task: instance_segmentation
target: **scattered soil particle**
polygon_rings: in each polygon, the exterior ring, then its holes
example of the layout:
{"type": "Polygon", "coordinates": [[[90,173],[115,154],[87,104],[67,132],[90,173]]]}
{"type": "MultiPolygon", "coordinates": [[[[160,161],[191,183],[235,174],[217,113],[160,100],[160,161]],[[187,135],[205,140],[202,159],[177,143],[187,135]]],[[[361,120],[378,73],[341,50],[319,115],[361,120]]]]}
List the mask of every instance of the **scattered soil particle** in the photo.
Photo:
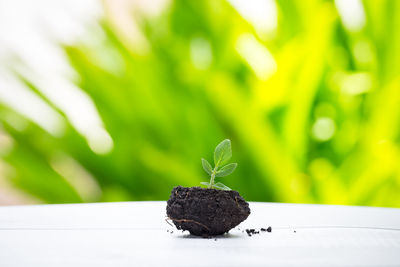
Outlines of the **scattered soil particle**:
{"type": "Polygon", "coordinates": [[[260,230],[253,229],[247,229],[245,230],[249,237],[250,236],[251,236],[255,234],[260,234],[260,231],[263,232],[271,232],[272,230],[272,228],[270,227],[266,228],[260,228],[260,230]]]}
{"type": "Polygon", "coordinates": [[[259,234],[261,232],[254,229],[246,229],[246,234],[247,232],[248,236],[251,236],[255,234],[259,234]]]}
{"type": "Polygon", "coordinates": [[[248,229],[246,229],[246,234],[247,232],[248,236],[251,236],[252,232],[252,230],[254,231],[254,229],[248,229]]]}
{"type": "Polygon", "coordinates": [[[242,222],[249,216],[250,212],[249,204],[243,199],[237,191],[232,190],[228,191],[195,187],[188,188],[179,186],[172,190],[170,198],[167,202],[167,215],[173,222],[178,229],[187,230],[194,235],[206,237],[224,234],[242,222]]]}

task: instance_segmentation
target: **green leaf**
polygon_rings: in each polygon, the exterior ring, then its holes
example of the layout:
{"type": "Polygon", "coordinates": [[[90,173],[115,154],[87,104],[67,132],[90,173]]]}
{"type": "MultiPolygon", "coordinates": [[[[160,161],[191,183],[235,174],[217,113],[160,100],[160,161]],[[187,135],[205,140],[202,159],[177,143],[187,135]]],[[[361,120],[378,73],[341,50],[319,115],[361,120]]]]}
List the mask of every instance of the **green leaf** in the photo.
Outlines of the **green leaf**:
{"type": "Polygon", "coordinates": [[[212,167],[208,161],[202,158],[202,160],[201,158],[203,168],[210,176],[212,173],[212,167]]]}
{"type": "Polygon", "coordinates": [[[217,146],[214,153],[214,162],[216,167],[220,166],[225,163],[232,157],[231,142],[229,139],[225,139],[219,144],[217,146]]]}
{"type": "Polygon", "coordinates": [[[200,184],[205,185],[208,187],[210,186],[210,183],[208,182],[200,182],[200,184]]]}
{"type": "Polygon", "coordinates": [[[223,184],[219,182],[215,184],[214,183],[213,187],[221,190],[233,190],[223,184]]]}
{"type": "Polygon", "coordinates": [[[219,170],[217,171],[215,176],[218,177],[222,177],[226,176],[230,174],[236,169],[237,165],[237,163],[231,163],[223,167],[219,170]]]}

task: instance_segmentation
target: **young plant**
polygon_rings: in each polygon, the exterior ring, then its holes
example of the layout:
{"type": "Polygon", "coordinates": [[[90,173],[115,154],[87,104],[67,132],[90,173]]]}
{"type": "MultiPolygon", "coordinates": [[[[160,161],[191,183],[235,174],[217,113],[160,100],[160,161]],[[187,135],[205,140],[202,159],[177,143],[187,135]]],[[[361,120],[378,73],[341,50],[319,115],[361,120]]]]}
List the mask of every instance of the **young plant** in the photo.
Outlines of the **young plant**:
{"type": "Polygon", "coordinates": [[[237,163],[232,163],[222,166],[229,161],[228,160],[232,157],[231,142],[229,139],[225,139],[219,144],[217,146],[214,152],[214,163],[215,165],[213,169],[211,165],[206,159],[202,158],[202,165],[204,169],[210,176],[210,182],[201,182],[201,184],[205,185],[209,188],[212,188],[224,190],[231,190],[230,188],[219,182],[215,184],[215,177],[222,177],[226,176],[230,174],[234,171],[237,166],[237,163]]]}

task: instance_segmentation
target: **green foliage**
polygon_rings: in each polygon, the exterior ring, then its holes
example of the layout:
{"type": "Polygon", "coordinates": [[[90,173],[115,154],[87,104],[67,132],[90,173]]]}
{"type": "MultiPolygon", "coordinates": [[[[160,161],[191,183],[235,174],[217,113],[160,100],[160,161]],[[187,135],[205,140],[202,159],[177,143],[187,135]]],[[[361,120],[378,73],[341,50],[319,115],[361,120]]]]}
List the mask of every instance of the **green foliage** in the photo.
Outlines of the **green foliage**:
{"type": "Polygon", "coordinates": [[[213,169],[210,163],[206,160],[202,158],[202,160],[201,158],[203,168],[210,176],[212,173],[213,169]]]}
{"type": "Polygon", "coordinates": [[[231,142],[229,139],[225,139],[217,146],[214,152],[214,163],[216,167],[218,167],[226,163],[232,156],[231,146],[231,142]]]}
{"type": "MultiPolygon", "coordinates": [[[[113,150],[105,155],[95,153],[64,111],[44,95],[32,80],[27,88],[62,117],[63,134],[54,136],[6,105],[0,104],[0,175],[19,190],[48,203],[131,200],[166,200],[170,193],[167,189],[177,185],[191,186],[200,182],[203,176],[198,164],[199,155],[208,155],[208,149],[225,136],[230,136],[235,145],[235,157],[240,166],[230,178],[236,189],[250,201],[265,201],[344,204],[400,207],[400,48],[400,1],[363,1],[365,25],[357,30],[349,30],[344,26],[333,1],[276,1],[278,16],[277,27],[271,35],[266,35],[247,21],[226,1],[218,0],[185,1],[176,0],[158,17],[149,18],[136,13],[132,21],[139,28],[143,38],[142,51],[124,30],[133,28],[118,25],[118,18],[108,17],[101,22],[102,33],[90,43],[79,43],[63,48],[79,78],[74,81],[93,102],[114,145],[113,150]],[[10,148],[4,153],[4,135],[12,139],[10,148]]],[[[203,168],[210,174],[211,165],[202,160],[203,168]]],[[[214,163],[225,161],[219,154],[214,163]]]]}
{"type": "Polygon", "coordinates": [[[213,184],[212,187],[210,186],[212,185],[208,182],[199,182],[203,185],[207,186],[208,188],[213,188],[223,190],[232,190],[232,189],[223,184],[219,182],[213,184]]]}
{"type": "Polygon", "coordinates": [[[228,138],[219,143],[214,152],[214,161],[215,165],[213,169],[208,161],[202,158],[201,160],[202,162],[203,168],[210,176],[210,182],[201,182],[201,184],[205,185],[209,188],[214,188],[224,190],[231,190],[230,188],[219,182],[215,184],[215,177],[223,177],[228,175],[232,173],[237,167],[237,163],[231,163],[223,166],[232,156],[231,142],[228,138]]]}
{"type": "Polygon", "coordinates": [[[218,170],[216,171],[215,176],[216,177],[223,177],[229,175],[236,169],[237,165],[237,163],[231,163],[227,165],[222,167],[218,170]]]}

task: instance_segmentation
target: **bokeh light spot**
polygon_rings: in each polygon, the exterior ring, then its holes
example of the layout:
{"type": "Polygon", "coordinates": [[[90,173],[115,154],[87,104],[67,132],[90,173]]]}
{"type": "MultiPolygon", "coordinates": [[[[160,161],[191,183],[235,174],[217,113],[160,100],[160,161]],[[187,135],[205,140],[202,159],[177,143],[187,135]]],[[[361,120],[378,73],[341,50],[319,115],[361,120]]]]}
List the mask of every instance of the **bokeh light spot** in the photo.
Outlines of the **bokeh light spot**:
{"type": "Polygon", "coordinates": [[[336,128],[334,121],[330,118],[326,117],[321,117],[316,120],[316,121],[312,127],[312,134],[315,139],[321,141],[326,141],[332,138],[335,132],[336,128]]]}

